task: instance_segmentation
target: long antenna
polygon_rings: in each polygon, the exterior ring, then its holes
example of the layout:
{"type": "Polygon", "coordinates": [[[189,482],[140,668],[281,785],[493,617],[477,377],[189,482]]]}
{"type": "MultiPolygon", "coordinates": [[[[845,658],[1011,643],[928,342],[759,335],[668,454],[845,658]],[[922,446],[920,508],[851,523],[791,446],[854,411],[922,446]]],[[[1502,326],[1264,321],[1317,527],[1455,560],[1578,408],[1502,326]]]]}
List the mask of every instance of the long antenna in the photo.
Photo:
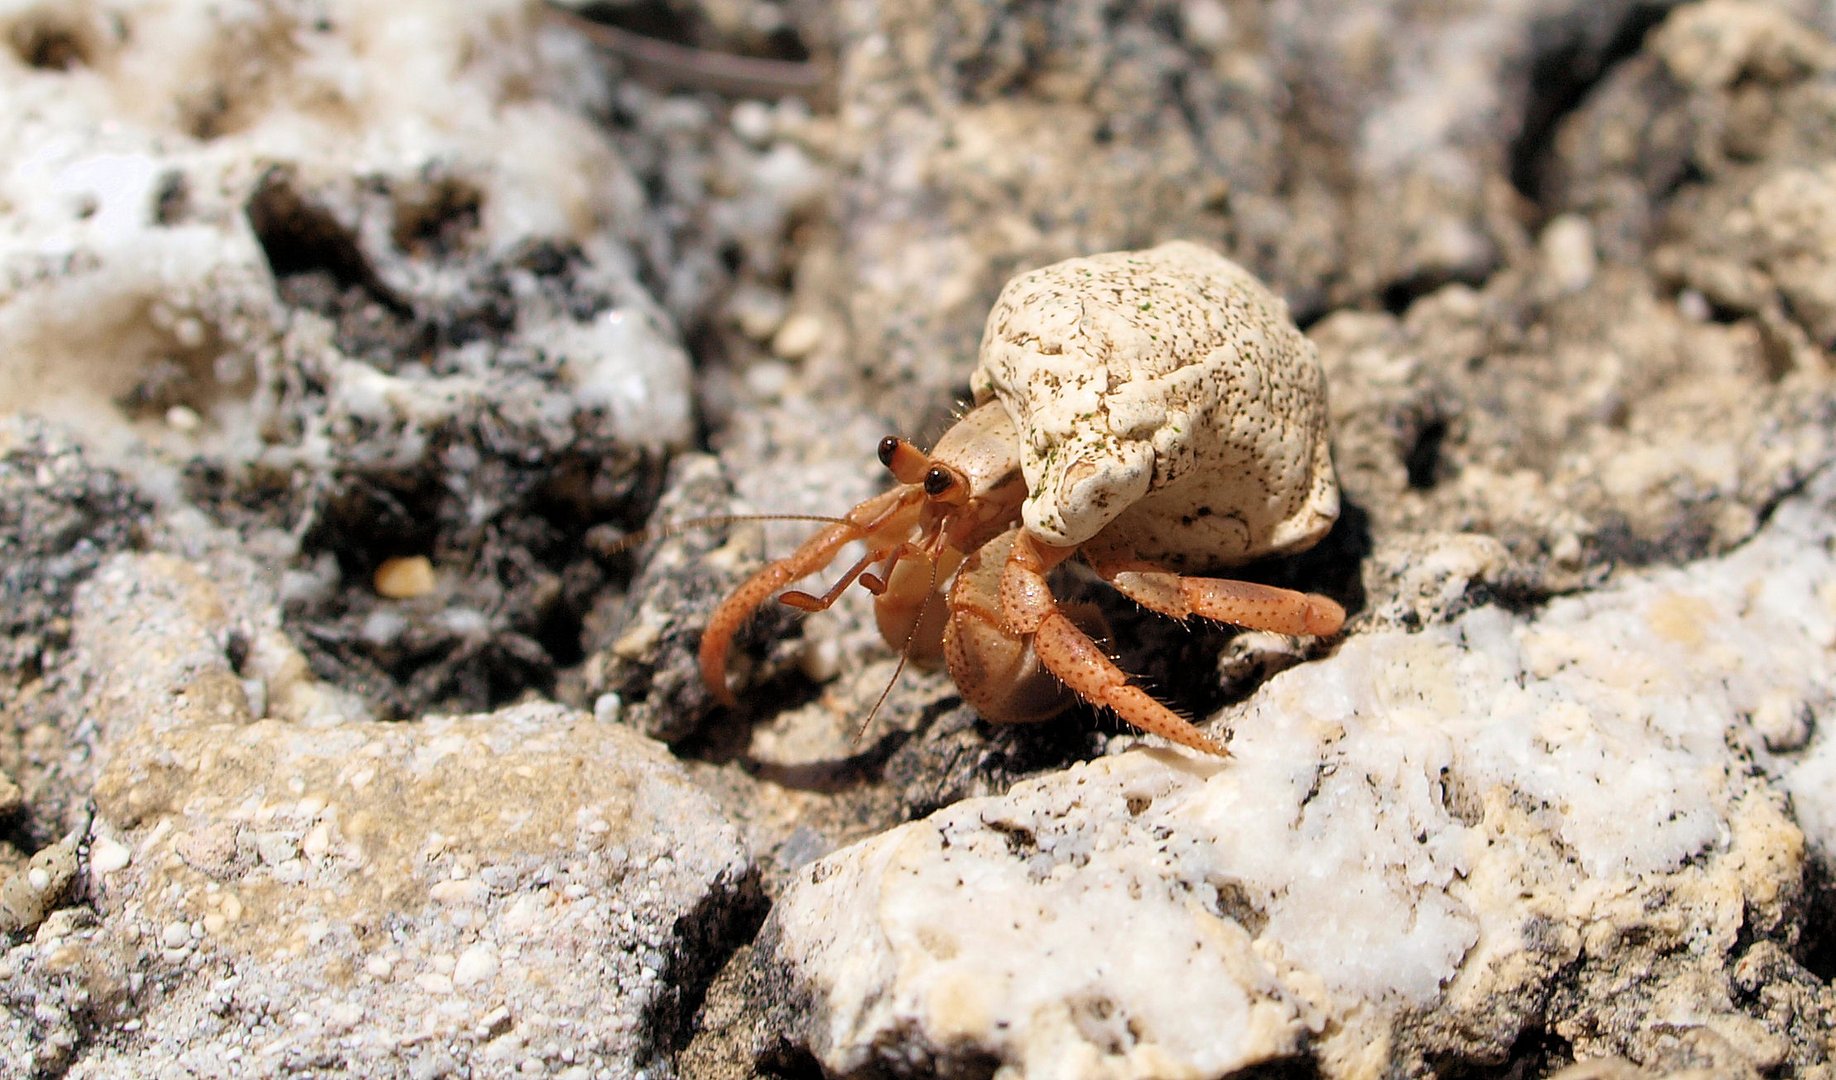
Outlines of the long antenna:
{"type": "MultiPolygon", "coordinates": [[[[900,677],[909,658],[912,642],[928,610],[929,604],[935,593],[937,564],[935,555],[928,557],[929,571],[926,590],[918,612],[899,649],[899,658],[893,673],[855,736],[857,744],[863,739],[869,727],[900,677]]],[[[889,570],[888,579],[892,576],[889,570]]]]}
{"type": "Polygon", "coordinates": [[[847,519],[831,516],[803,514],[729,514],[691,518],[660,524],[627,534],[614,541],[600,552],[604,557],[619,554],[651,541],[663,539],[696,529],[718,527],[746,522],[769,521],[794,521],[833,524],[847,524],[847,519]]]}

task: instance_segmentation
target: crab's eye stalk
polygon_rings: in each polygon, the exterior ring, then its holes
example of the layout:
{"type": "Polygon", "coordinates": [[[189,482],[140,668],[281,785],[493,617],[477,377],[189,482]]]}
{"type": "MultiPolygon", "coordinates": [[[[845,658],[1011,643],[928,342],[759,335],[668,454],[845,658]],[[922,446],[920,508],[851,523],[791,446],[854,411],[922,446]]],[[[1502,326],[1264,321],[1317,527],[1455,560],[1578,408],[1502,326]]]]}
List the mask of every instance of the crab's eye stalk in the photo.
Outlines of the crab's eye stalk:
{"type": "Polygon", "coordinates": [[[922,483],[930,466],[929,458],[906,440],[897,436],[890,435],[879,441],[878,452],[880,460],[901,484],[922,483]]]}
{"type": "Polygon", "coordinates": [[[936,500],[952,503],[961,502],[966,495],[966,485],[961,477],[952,470],[941,466],[934,465],[926,471],[922,483],[927,496],[936,500]]]}

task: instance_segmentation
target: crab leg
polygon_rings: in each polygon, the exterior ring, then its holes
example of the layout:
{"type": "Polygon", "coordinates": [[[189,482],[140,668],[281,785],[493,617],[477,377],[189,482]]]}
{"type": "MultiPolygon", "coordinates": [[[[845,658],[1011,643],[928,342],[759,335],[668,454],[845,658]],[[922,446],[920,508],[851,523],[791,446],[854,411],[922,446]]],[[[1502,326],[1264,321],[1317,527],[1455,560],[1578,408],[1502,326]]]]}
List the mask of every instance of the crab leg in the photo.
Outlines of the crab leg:
{"type": "Polygon", "coordinates": [[[1228,751],[1185,719],[1128,681],[1128,677],[1095,642],[1060,609],[1048,586],[1046,574],[1075,551],[1039,543],[1023,530],[1017,530],[1011,553],[1002,573],[1000,592],[1002,622],[1009,634],[1030,636],[1038,660],[1074,693],[1098,706],[1111,708],[1130,725],[1194,749],[1219,756],[1228,756],[1228,751]]]}
{"type": "Polygon", "coordinates": [[[866,540],[872,548],[877,534],[889,533],[898,538],[880,549],[882,553],[905,542],[905,535],[914,526],[922,504],[920,491],[904,485],[862,502],[849,512],[845,521],[820,530],[790,555],[765,566],[729,595],[710,617],[700,643],[698,656],[704,683],[717,700],[731,708],[737,703],[726,681],[726,666],[732,640],[751,615],[779,589],[828,565],[844,545],[856,540],[866,540]]]}
{"type": "Polygon", "coordinates": [[[948,617],[941,646],[951,675],[962,697],[982,718],[995,723],[1020,723],[1047,719],[1074,703],[1064,683],[1041,666],[1030,638],[1007,631],[1001,617],[1001,582],[1018,529],[1012,529],[971,554],[952,584],[947,603],[948,617]]]}
{"type": "Polygon", "coordinates": [[[1237,626],[1292,635],[1326,636],[1337,632],[1345,620],[1344,608],[1327,597],[1253,583],[1219,578],[1184,576],[1155,565],[1123,557],[1094,541],[1083,549],[1083,555],[1099,575],[1125,595],[1152,610],[1179,619],[1196,616],[1237,626]]]}
{"type": "Polygon", "coordinates": [[[807,612],[823,611],[831,607],[855,580],[861,577],[870,565],[879,560],[876,552],[870,551],[846,571],[829,590],[820,596],[801,591],[788,591],[780,595],[779,600],[788,606],[807,612]]]}

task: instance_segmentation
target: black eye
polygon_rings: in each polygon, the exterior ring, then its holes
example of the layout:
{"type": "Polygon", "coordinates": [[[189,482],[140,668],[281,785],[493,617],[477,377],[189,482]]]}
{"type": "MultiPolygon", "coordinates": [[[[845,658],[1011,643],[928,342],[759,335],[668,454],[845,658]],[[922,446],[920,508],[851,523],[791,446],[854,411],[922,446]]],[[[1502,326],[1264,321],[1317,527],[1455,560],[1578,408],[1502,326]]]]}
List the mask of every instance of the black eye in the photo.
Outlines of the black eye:
{"type": "Polygon", "coordinates": [[[923,482],[924,489],[927,495],[934,497],[941,496],[953,486],[954,480],[950,473],[943,468],[934,466],[926,472],[923,482]]]}
{"type": "Polygon", "coordinates": [[[898,449],[901,441],[899,437],[894,435],[888,435],[881,440],[878,445],[878,456],[883,465],[890,467],[894,456],[898,449]]]}

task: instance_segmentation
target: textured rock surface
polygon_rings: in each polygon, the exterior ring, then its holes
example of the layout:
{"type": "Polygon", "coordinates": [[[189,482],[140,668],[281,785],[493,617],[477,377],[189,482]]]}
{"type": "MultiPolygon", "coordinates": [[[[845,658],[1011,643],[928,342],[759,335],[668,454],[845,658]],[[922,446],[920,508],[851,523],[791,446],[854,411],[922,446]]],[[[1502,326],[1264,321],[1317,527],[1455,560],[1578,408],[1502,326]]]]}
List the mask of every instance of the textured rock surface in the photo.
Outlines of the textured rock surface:
{"type": "Polygon", "coordinates": [[[392,725],[338,717],[283,642],[261,637],[228,654],[248,625],[197,567],[161,555],[111,561],[84,590],[73,638],[102,727],[86,894],[98,922],[47,922],[0,961],[13,994],[38,997],[38,1007],[15,1015],[5,1034],[9,1056],[32,1071],[113,1076],[148,1061],[209,1076],[315,1069],[350,1075],[407,1075],[429,1070],[507,1076],[532,1067],[621,1077],[663,1063],[689,1016],[683,988],[699,985],[726,939],[746,928],[758,898],[751,860],[732,825],[655,743],[556,705],[525,705],[493,714],[392,725]],[[116,665],[124,636],[138,644],[138,664],[116,665]],[[134,1022],[94,1043],[97,1019],[134,1022]]]}
{"type": "Polygon", "coordinates": [[[845,293],[861,359],[872,355],[876,379],[947,394],[966,377],[987,302],[1010,272],[1078,254],[1186,237],[1216,243],[1273,284],[1307,319],[1333,304],[1381,298],[1395,304],[1451,280],[1475,281],[1496,268],[1516,239],[1510,208],[1513,174],[1534,172],[1543,138],[1567,105],[1670,4],[1513,2],[1431,12],[1402,3],[1236,5],[1206,0],[1130,5],[1018,2],[995,8],[968,0],[863,1],[841,5],[839,151],[854,168],[845,186],[841,256],[856,288],[845,293]]]}
{"type": "Polygon", "coordinates": [[[1835,455],[1836,21],[1809,0],[1494,4],[688,0],[592,6],[623,33],[601,49],[532,0],[462,5],[81,0],[0,9],[0,649],[0,1076],[210,1073],[813,1076],[829,1065],[986,1076],[1002,1058],[1070,1072],[1267,1060],[1277,1075],[1827,1075],[1836,951],[1830,705],[1828,470],[1835,455]],[[1204,769],[1152,751],[1087,710],[1035,727],[985,725],[940,674],[896,669],[857,590],[816,618],[761,617],[734,658],[740,711],[711,709],[692,660],[698,630],[724,588],[809,530],[789,521],[625,539],[638,526],[735,511],[837,514],[884,483],[872,447],[889,430],[928,446],[965,389],[988,306],[1008,276],[1070,255],[1196,240],[1253,269],[1298,314],[1326,369],[1343,516],[1319,548],[1245,574],[1339,599],[1354,617],[1337,643],[1174,625],[1073,577],[1065,596],[1103,606],[1121,665],[1187,713],[1226,717],[1239,757],[1204,769]],[[986,906],[1032,902],[997,942],[940,958],[986,906]],[[1083,966],[1084,940],[1044,953],[1076,925],[1137,943],[1083,966]],[[812,909],[859,948],[807,944],[812,909]],[[759,899],[789,893],[770,932],[751,940],[759,899]],[[429,572],[405,591],[377,571],[407,564],[429,572]]]}
{"type": "Polygon", "coordinates": [[[37,423],[12,416],[0,418],[0,595],[7,599],[1,610],[0,685],[7,685],[53,662],[66,634],[73,587],[108,553],[130,543],[146,504],[115,476],[95,470],[71,441],[37,423]]]}
{"type": "Polygon", "coordinates": [[[176,489],[255,534],[264,558],[296,562],[288,614],[305,627],[314,664],[401,717],[429,707],[488,708],[555,661],[554,628],[574,625],[605,578],[581,541],[595,523],[640,517],[655,485],[657,454],[690,438],[689,362],[678,329],[639,279],[647,238],[639,180],[589,118],[609,90],[579,39],[545,27],[539,5],[331,7],[318,14],[279,5],[20,5],[1,16],[0,142],[8,149],[0,177],[0,399],[73,424],[156,494],[176,489]],[[388,557],[429,556],[443,581],[408,625],[374,602],[366,578],[388,557]]]}
{"type": "MultiPolygon", "coordinates": [[[[1828,714],[1836,681],[1836,471],[1826,470],[1751,542],[1722,559],[1637,576],[1522,618],[1489,607],[1417,634],[1377,631],[1271,681],[1252,702],[1224,713],[1235,757],[1226,763],[1161,751],[1126,752],[1019,785],[1003,797],[970,799],[815,862],[777,902],[759,962],[808,1006],[785,1020],[828,1070],[968,1074],[999,1064],[1038,1077],[1216,1075],[1305,1052],[1332,1075],[1355,1075],[1385,1059],[1412,1072],[1455,1050],[1470,1061],[1502,1061],[1530,1028],[1555,1034],[1582,1056],[1629,1055],[1651,1066],[1709,1068],[1721,1075],[1829,1067],[1828,1043],[1794,1044],[1748,1000],[1745,968],[1788,960],[1808,860],[1832,858],[1824,732],[1805,755],[1805,716],[1828,714]]],[[[1836,998],[1809,974],[1808,1023],[1827,1031],[1836,998]]]]}
{"type": "Polygon", "coordinates": [[[418,424],[437,423],[440,402],[477,391],[465,381],[520,372],[468,372],[465,344],[482,338],[564,370],[581,393],[548,411],[596,406],[611,414],[613,430],[635,442],[680,440],[685,435],[684,358],[666,340],[652,345],[645,311],[595,318],[642,301],[627,264],[598,269],[600,298],[545,295],[543,266],[529,264],[535,242],[590,247],[598,262],[623,262],[600,229],[635,212],[635,183],[581,115],[594,87],[577,51],[547,49],[535,8],[511,3],[476,6],[456,20],[434,6],[376,13],[362,5],[329,8],[322,17],[254,4],[208,8],[86,4],[17,6],[7,17],[7,145],[4,319],[9,354],[0,391],[19,406],[87,395],[124,399],[140,411],[185,407],[212,423],[205,434],[245,439],[251,393],[283,376],[265,369],[278,360],[325,365],[328,394],[376,423],[387,419],[389,399],[423,398],[418,424]],[[404,387],[344,363],[377,364],[366,339],[399,376],[418,359],[455,382],[404,387]],[[309,318],[310,311],[353,288],[371,305],[367,327],[309,318]],[[417,339],[433,358],[401,354],[417,339]],[[476,280],[490,266],[503,281],[476,280]],[[296,280],[322,271],[322,284],[296,280]]]}

